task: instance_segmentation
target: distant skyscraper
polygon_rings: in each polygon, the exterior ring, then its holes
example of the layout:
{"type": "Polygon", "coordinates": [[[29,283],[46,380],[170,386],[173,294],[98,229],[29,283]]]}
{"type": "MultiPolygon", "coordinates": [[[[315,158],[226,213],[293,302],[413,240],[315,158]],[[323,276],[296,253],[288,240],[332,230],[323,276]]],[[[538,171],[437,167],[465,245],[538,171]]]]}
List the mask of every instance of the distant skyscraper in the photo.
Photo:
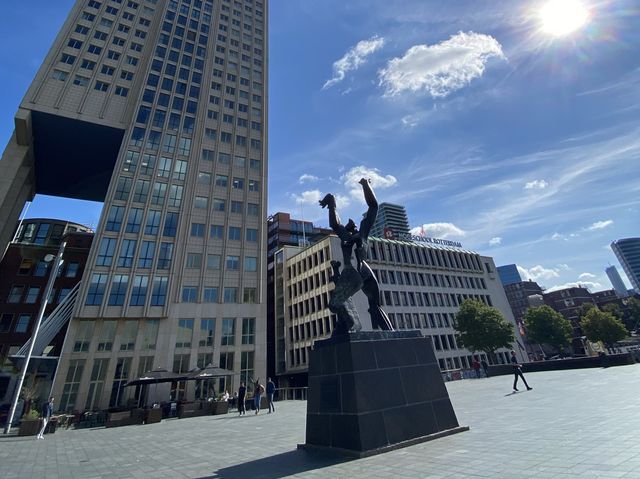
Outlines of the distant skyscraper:
{"type": "Polygon", "coordinates": [[[499,275],[503,286],[510,285],[508,284],[518,283],[522,281],[521,277],[516,264],[510,264],[508,265],[498,266],[497,269],[499,275]]]}
{"type": "Polygon", "coordinates": [[[634,238],[627,238],[616,240],[611,243],[611,247],[619,261],[632,285],[636,292],[640,292],[640,237],[634,238]]]}
{"type": "Polygon", "coordinates": [[[384,238],[384,229],[390,229],[396,237],[403,235],[409,234],[409,224],[406,210],[404,206],[388,203],[380,203],[378,213],[370,234],[372,236],[384,238]]]}
{"type": "Polygon", "coordinates": [[[605,269],[605,271],[616,293],[619,297],[623,297],[628,295],[627,289],[623,281],[618,272],[617,268],[613,264],[605,269]]]}
{"type": "MultiPolygon", "coordinates": [[[[230,371],[214,388],[236,390],[240,382],[266,376],[266,273],[267,75],[268,69],[267,2],[263,0],[77,0],[16,113],[14,132],[0,162],[0,249],[3,253],[22,207],[36,193],[99,201],[104,204],[62,353],[53,391],[58,409],[66,411],[102,409],[126,405],[130,400],[169,400],[169,391],[161,397],[138,398],[143,391],[124,387],[127,381],[159,366],[180,373],[212,363],[230,371]]],[[[171,396],[175,401],[185,397],[185,386],[182,382],[171,396]]]]}

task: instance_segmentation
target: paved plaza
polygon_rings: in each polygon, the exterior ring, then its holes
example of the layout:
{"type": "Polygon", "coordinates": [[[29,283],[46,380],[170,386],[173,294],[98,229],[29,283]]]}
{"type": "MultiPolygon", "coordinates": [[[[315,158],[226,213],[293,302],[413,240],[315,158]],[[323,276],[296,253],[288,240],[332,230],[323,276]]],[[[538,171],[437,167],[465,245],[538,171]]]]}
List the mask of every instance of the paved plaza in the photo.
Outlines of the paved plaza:
{"type": "Polygon", "coordinates": [[[470,425],[471,431],[360,460],[313,454],[296,449],[296,444],[304,442],[306,403],[301,401],[277,402],[277,413],[243,416],[229,415],[166,420],[158,424],[87,430],[61,430],[39,442],[34,438],[0,437],[0,478],[199,478],[244,479],[295,477],[328,478],[552,478],[640,478],[640,413],[637,399],[640,394],[640,365],[606,368],[524,374],[534,390],[510,395],[512,376],[458,381],[446,384],[461,425],[470,425]]]}

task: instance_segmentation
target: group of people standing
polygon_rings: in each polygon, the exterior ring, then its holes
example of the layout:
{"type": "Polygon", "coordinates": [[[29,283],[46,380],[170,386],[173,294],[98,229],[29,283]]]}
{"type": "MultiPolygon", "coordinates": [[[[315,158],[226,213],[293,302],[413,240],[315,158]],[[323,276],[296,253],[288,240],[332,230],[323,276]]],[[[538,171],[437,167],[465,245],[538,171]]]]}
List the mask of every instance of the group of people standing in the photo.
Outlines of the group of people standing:
{"type": "MultiPolygon", "coordinates": [[[[255,415],[259,414],[262,397],[266,392],[269,411],[268,413],[275,412],[275,409],[273,401],[276,388],[271,378],[268,378],[266,388],[261,384],[259,379],[254,382],[253,397],[255,415]]],[[[246,415],[246,402],[247,388],[244,382],[241,382],[238,392],[238,409],[239,415],[246,415]]]]}

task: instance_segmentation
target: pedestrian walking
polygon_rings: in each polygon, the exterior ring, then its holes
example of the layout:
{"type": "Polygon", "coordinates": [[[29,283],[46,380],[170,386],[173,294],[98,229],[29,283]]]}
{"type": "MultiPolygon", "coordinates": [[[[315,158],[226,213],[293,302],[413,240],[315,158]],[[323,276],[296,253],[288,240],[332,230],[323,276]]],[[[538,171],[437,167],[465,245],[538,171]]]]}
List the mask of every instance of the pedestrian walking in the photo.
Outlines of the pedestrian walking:
{"type": "Polygon", "coordinates": [[[261,384],[259,379],[255,382],[254,389],[254,402],[255,414],[257,415],[260,411],[260,406],[262,394],[264,394],[265,390],[264,386],[261,384]]]}
{"type": "Polygon", "coordinates": [[[474,358],[472,362],[472,367],[474,370],[476,374],[476,377],[479,378],[481,377],[480,368],[481,366],[477,359],[478,358],[474,358]]]}
{"type": "Polygon", "coordinates": [[[517,386],[518,379],[521,378],[525,385],[527,390],[533,389],[528,384],[522,372],[522,365],[518,363],[516,356],[515,350],[511,350],[511,358],[510,360],[513,366],[514,376],[513,391],[516,392],[518,391],[517,386]]]}
{"type": "Polygon", "coordinates": [[[275,385],[271,379],[272,378],[268,378],[268,380],[266,388],[266,392],[268,400],[269,413],[274,412],[275,412],[274,401],[273,403],[274,394],[276,389],[275,385]]]}
{"type": "Polygon", "coordinates": [[[237,404],[239,415],[245,415],[246,413],[245,403],[246,395],[246,387],[244,382],[241,382],[239,387],[237,400],[237,404]]]}
{"type": "Polygon", "coordinates": [[[53,405],[54,399],[53,397],[49,397],[48,401],[44,402],[41,408],[41,412],[43,424],[41,429],[37,436],[37,439],[44,439],[44,433],[48,423],[53,413],[53,405]]]}
{"type": "Polygon", "coordinates": [[[485,377],[489,378],[489,372],[488,374],[489,368],[489,366],[486,360],[483,358],[481,361],[481,365],[484,371],[485,375],[485,377]]]}

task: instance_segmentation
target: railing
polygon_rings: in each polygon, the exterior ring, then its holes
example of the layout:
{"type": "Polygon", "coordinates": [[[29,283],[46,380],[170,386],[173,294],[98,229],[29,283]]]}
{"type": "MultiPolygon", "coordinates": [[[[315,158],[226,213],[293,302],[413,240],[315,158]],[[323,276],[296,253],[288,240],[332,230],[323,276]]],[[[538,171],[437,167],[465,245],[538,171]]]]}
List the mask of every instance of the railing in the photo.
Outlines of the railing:
{"type": "MultiPolygon", "coordinates": [[[[42,322],[32,354],[34,356],[41,356],[44,350],[51,342],[62,328],[68,323],[72,315],[78,293],[80,282],[78,282],[64,299],[42,322]]],[[[23,357],[27,354],[31,340],[30,338],[13,357],[23,357]]]]}
{"type": "Polygon", "coordinates": [[[275,399],[279,401],[286,400],[307,400],[307,387],[287,387],[283,388],[279,388],[276,390],[275,399]]]}

